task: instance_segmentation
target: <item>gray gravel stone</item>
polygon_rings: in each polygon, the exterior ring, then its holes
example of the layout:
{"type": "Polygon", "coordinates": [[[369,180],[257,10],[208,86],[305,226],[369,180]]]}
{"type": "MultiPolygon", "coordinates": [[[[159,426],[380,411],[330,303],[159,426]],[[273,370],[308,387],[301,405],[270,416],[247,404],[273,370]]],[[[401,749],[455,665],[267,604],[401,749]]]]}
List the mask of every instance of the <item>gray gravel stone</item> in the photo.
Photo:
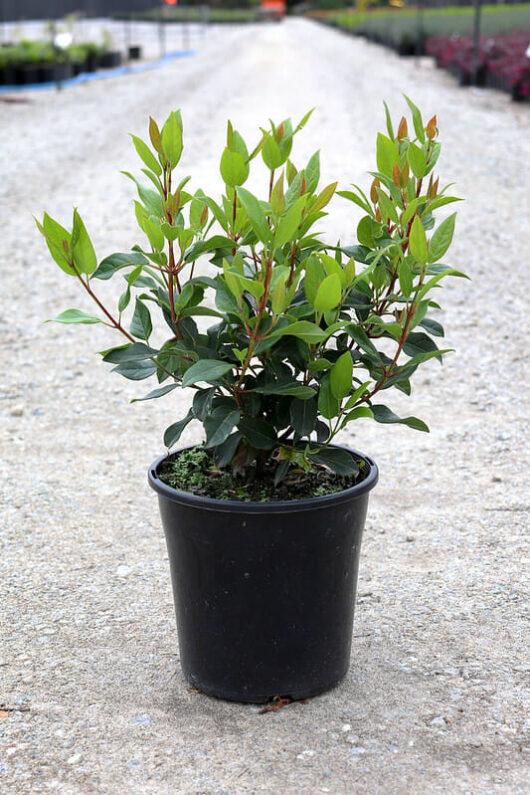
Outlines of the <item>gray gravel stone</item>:
{"type": "MultiPolygon", "coordinates": [[[[0,104],[3,172],[1,184],[2,246],[0,332],[1,633],[0,790],[4,793],[117,793],[322,792],[343,793],[524,793],[528,734],[523,702],[528,660],[523,567],[527,561],[527,404],[523,381],[528,362],[528,255],[523,251],[528,232],[530,139],[528,107],[513,105],[503,93],[459,89],[451,77],[422,62],[406,61],[374,45],[293,18],[282,25],[212,29],[196,58],[171,62],[158,71],[85,84],[62,91],[28,94],[28,103],[0,104]],[[396,115],[404,111],[403,91],[430,115],[437,112],[444,145],[440,166],[443,182],[455,180],[463,197],[452,260],[473,278],[449,284],[442,295],[448,346],[456,348],[442,368],[431,362],[418,377],[412,400],[396,395],[392,407],[425,418],[432,434],[362,422],[343,440],[373,455],[381,469],[381,481],[371,499],[362,554],[360,588],[350,672],[340,687],[309,702],[262,715],[255,707],[216,701],[189,690],[180,671],[167,559],[155,498],[146,485],[145,470],[162,448],[162,429],[186,412],[188,398],[174,393],[165,401],[128,405],[146,389],[131,382],[119,383],[93,353],[115,343],[104,328],[60,328],[42,321],[73,305],[92,312],[91,305],[51,262],[30,218],[44,209],[68,224],[72,203],[78,206],[102,257],[138,242],[129,184],[117,171],[140,169],[126,133],[145,134],[148,113],[162,120],[171,108],[183,107],[186,140],[182,171],[208,190],[221,187],[217,166],[228,116],[250,141],[267,118],[299,117],[316,105],[314,118],[297,140],[297,164],[321,148],[323,180],[369,184],[364,172],[374,167],[374,133],[384,125],[382,101],[385,97],[396,115]]],[[[329,237],[351,241],[358,219],[348,204],[335,201],[329,237]]],[[[198,432],[189,425],[182,443],[198,442],[198,432]]],[[[104,295],[117,294],[120,285],[102,284],[104,295]]]]}

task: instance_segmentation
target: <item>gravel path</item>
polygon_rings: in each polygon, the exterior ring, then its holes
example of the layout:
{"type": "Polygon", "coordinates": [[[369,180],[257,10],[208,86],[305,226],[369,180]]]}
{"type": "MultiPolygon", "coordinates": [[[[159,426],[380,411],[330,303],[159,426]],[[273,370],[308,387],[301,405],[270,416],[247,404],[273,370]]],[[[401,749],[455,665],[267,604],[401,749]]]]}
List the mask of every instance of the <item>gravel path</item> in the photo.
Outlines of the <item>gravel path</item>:
{"type": "MultiPolygon", "coordinates": [[[[452,79],[423,62],[404,61],[380,48],[298,19],[281,25],[212,29],[195,58],[173,62],[157,71],[28,96],[28,104],[0,104],[2,254],[0,276],[0,377],[1,591],[0,790],[5,793],[235,793],[244,792],[419,793],[522,793],[528,764],[528,721],[523,710],[524,683],[530,669],[525,643],[524,564],[530,562],[523,532],[527,499],[524,380],[528,358],[527,294],[530,136],[528,107],[516,107],[504,95],[456,88],[452,79]],[[148,113],[161,120],[175,106],[183,109],[187,144],[182,169],[209,190],[221,186],[216,170],[228,116],[251,140],[258,125],[317,106],[312,122],[298,138],[298,163],[321,147],[324,177],[344,174],[343,184],[368,180],[362,174],[373,165],[375,132],[383,126],[382,101],[385,97],[396,115],[404,109],[403,91],[429,114],[438,113],[444,147],[440,172],[467,200],[461,208],[452,261],[471,275],[472,282],[456,281],[445,290],[443,319],[452,353],[442,370],[433,362],[418,379],[410,408],[404,398],[393,405],[426,419],[433,433],[359,423],[353,443],[378,461],[382,478],[371,500],[363,550],[351,672],[341,686],[324,696],[262,716],[255,707],[219,702],[189,691],[181,675],[166,555],[155,498],[146,485],[145,469],[161,450],[161,430],[183,412],[174,400],[128,405],[145,387],[111,377],[93,353],[114,343],[105,328],[43,326],[43,321],[70,306],[92,309],[49,260],[30,216],[45,209],[67,222],[75,202],[97,242],[99,256],[129,248],[137,239],[129,182],[117,172],[139,166],[125,132],[144,135],[148,113]]],[[[333,231],[347,241],[356,225],[348,205],[335,202],[333,231]]],[[[199,441],[191,430],[182,441],[199,441]]]]}

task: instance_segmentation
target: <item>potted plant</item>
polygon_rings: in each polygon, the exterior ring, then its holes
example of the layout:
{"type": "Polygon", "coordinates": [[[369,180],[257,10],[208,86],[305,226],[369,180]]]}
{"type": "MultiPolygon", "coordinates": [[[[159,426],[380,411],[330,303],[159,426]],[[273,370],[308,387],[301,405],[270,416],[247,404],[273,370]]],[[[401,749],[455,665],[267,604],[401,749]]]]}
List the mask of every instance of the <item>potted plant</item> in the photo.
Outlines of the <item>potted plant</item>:
{"type": "Polygon", "coordinates": [[[192,398],[187,416],[175,418],[164,433],[165,448],[172,449],[189,423],[203,425],[205,443],[162,455],[149,469],[149,483],[157,493],[169,551],[183,670],[189,681],[203,692],[230,699],[260,702],[275,696],[307,697],[335,685],[348,670],[359,553],[369,491],[376,485],[378,470],[370,456],[334,444],[338,432],[365,417],[427,431],[426,423],[412,416],[398,417],[382,400],[389,388],[410,395],[412,375],[425,362],[447,352],[436,345],[444,330],[429,314],[438,307],[433,291],[445,277],[463,275],[440,262],[451,242],[456,215],[447,216],[428,239],[436,210],[457,200],[443,189],[432,173],[440,152],[435,116],[425,126],[418,108],[407,99],[413,115],[412,133],[403,117],[395,132],[387,109],[387,132],[377,136],[377,164],[367,196],[360,188],[339,191],[340,196],[363,210],[355,244],[344,246],[323,241],[318,227],[338,183],[319,188],[319,153],[315,153],[304,168],[297,169],[290,157],[295,135],[306,125],[309,113],[294,127],[289,118],[263,131],[252,151],[229,122],[220,168],[226,191],[217,201],[202,190],[189,191],[189,177],[175,176],[183,145],[181,112],[172,112],[161,129],[150,118],[148,143],[131,136],[152,188],[137,181],[136,217],[147,242],[98,261],[83,221],[75,209],[71,232],[47,215],[38,224],[54,260],[96,302],[97,315],[71,308],[54,319],[60,323],[105,324],[119,333],[124,344],[102,351],[102,357],[121,376],[137,381],[153,377],[158,385],[138,400],[158,399],[184,387],[192,398]],[[97,282],[117,276],[125,280],[115,311],[97,297],[97,282]],[[260,199],[243,186],[259,158],[266,165],[266,195],[260,199]],[[195,275],[196,261],[207,256],[215,266],[212,275],[195,275]],[[155,312],[159,320],[167,338],[162,344],[152,342],[155,312]],[[128,325],[123,318],[130,305],[133,313],[128,325]]]}
{"type": "Polygon", "coordinates": [[[121,51],[111,49],[113,45],[113,41],[110,32],[104,28],[102,38],[102,48],[99,57],[99,68],[116,68],[121,66],[122,60],[121,51]]]}

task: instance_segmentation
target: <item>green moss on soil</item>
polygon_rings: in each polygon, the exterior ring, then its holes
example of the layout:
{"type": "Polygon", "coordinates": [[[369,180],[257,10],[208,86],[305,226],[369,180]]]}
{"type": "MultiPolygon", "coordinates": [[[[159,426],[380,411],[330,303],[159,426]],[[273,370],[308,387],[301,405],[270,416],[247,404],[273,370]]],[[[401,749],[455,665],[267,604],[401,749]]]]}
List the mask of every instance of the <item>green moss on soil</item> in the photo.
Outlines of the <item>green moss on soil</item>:
{"type": "Polygon", "coordinates": [[[322,467],[305,474],[293,466],[280,484],[274,486],[274,476],[277,464],[273,462],[267,463],[258,478],[254,472],[247,478],[234,474],[230,468],[218,469],[209,451],[200,446],[173,453],[158,469],[158,475],[163,482],[176,489],[197,495],[222,500],[233,500],[263,502],[303,499],[322,496],[342,491],[363,480],[368,475],[363,460],[358,460],[359,474],[352,476],[339,476],[322,467]]]}

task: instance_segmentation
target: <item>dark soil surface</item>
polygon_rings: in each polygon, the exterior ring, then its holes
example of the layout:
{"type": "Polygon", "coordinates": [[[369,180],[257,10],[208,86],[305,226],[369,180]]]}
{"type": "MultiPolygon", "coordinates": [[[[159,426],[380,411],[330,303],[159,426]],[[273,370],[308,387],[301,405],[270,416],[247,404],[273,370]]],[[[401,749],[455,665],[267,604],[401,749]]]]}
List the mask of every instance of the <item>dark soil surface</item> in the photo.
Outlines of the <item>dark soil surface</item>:
{"type": "Polygon", "coordinates": [[[172,454],[159,466],[158,473],[160,479],[171,487],[198,495],[215,499],[263,502],[293,500],[322,496],[342,491],[364,480],[369,471],[363,460],[357,460],[360,472],[351,476],[340,476],[323,467],[319,467],[310,472],[302,472],[298,467],[293,465],[279,485],[274,485],[274,477],[278,464],[274,461],[267,462],[259,476],[254,468],[250,470],[250,475],[244,476],[233,473],[231,469],[218,469],[209,451],[199,446],[172,454]]]}

